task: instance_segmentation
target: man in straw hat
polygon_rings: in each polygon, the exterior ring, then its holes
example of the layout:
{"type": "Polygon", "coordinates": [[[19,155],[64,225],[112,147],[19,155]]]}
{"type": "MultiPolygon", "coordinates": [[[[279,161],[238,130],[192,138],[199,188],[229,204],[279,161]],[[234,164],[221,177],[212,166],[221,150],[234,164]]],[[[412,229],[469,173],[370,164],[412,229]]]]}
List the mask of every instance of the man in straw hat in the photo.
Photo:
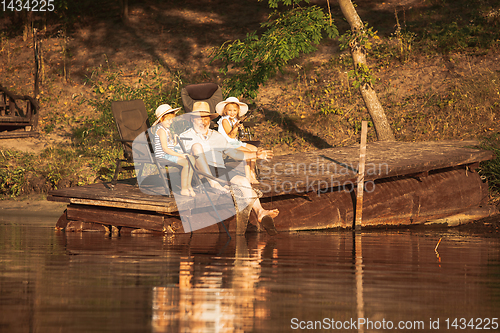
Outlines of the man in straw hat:
{"type": "MultiPolygon", "coordinates": [[[[179,137],[191,139],[185,141],[186,149],[194,155],[198,157],[196,161],[196,168],[201,171],[207,174],[211,174],[217,177],[227,177],[231,182],[240,188],[244,197],[251,198],[257,198],[254,202],[252,208],[256,214],[259,222],[271,235],[276,233],[273,220],[279,213],[278,209],[271,210],[267,210],[262,207],[260,201],[247,178],[239,175],[232,175],[226,168],[223,159],[223,153],[237,160],[262,159],[268,160],[273,157],[272,151],[260,149],[255,152],[246,152],[238,150],[231,146],[223,136],[218,132],[210,129],[210,120],[216,118],[218,114],[210,112],[209,104],[205,102],[195,102],[193,106],[193,111],[187,114],[192,122],[193,127],[182,133],[179,137]]],[[[206,179],[209,183],[216,191],[223,192],[228,192],[228,190],[220,185],[217,181],[210,179],[206,179]]]]}

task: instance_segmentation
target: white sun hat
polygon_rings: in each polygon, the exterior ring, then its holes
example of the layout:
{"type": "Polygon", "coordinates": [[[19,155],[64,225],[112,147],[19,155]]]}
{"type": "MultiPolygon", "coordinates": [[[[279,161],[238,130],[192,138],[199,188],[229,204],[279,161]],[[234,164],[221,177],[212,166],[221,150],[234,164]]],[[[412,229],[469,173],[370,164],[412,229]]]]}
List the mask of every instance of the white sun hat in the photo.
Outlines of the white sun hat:
{"type": "Polygon", "coordinates": [[[160,119],[165,115],[172,112],[176,113],[182,108],[173,108],[168,104],[162,104],[155,110],[156,121],[152,124],[155,125],[160,122],[160,119]]]}
{"type": "Polygon", "coordinates": [[[225,101],[219,102],[216,106],[216,112],[221,115],[224,109],[224,108],[227,104],[234,103],[238,105],[239,107],[239,118],[248,112],[248,105],[244,103],[239,101],[238,98],[234,97],[228,97],[225,101]]]}

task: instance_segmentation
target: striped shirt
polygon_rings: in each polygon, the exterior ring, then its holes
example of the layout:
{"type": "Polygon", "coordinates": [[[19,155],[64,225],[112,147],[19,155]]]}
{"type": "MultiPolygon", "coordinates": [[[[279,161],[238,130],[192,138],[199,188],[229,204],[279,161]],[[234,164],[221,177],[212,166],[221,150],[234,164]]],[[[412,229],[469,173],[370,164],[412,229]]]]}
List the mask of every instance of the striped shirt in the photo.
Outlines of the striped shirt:
{"type": "Polygon", "coordinates": [[[162,124],[158,124],[156,129],[155,132],[154,143],[155,157],[158,158],[162,158],[166,154],[163,150],[159,134],[160,129],[165,131],[167,136],[167,144],[168,148],[174,150],[175,146],[175,141],[169,129],[164,127],[162,124]]]}

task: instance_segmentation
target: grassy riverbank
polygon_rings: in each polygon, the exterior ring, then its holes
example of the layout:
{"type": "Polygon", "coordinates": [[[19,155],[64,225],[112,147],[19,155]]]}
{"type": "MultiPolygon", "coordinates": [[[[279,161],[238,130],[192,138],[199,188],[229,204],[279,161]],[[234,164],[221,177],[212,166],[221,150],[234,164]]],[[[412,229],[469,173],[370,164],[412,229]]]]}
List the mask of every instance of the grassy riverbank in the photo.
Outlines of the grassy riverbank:
{"type": "MultiPolygon", "coordinates": [[[[78,8],[69,6],[65,23],[56,17],[34,21],[42,28],[44,63],[40,97],[40,138],[0,141],[0,196],[14,197],[31,193],[44,193],[53,188],[81,185],[111,179],[115,160],[121,153],[115,126],[110,111],[110,101],[143,98],[151,114],[161,102],[181,107],[180,88],[190,83],[213,81],[225,86],[217,70],[217,63],[209,63],[209,50],[228,39],[243,38],[247,32],[254,30],[270,11],[265,4],[255,1],[231,4],[230,11],[252,13],[243,18],[224,12],[229,9],[223,0],[199,4],[196,11],[150,0],[144,3],[131,2],[129,22],[125,25],[116,14],[116,3],[107,0],[98,12],[83,0],[78,8]],[[37,147],[27,153],[23,147],[30,140],[37,147]]],[[[397,139],[403,141],[458,139],[478,139],[487,150],[499,151],[500,118],[500,9],[495,1],[405,1],[403,6],[399,1],[378,2],[366,0],[358,4],[359,15],[379,32],[374,41],[367,57],[375,80],[375,87],[397,139]]],[[[349,54],[340,51],[337,41],[325,41],[317,52],[298,60],[260,89],[258,97],[249,103],[256,123],[255,136],[277,154],[355,144],[358,140],[361,122],[370,118],[349,74],[352,64],[349,54]]],[[[11,17],[3,17],[0,53],[2,85],[19,94],[32,94],[33,68],[31,41],[28,34],[18,33],[22,26],[11,17]]],[[[498,198],[500,163],[496,160],[481,164],[481,172],[490,181],[492,197],[498,198]]],[[[341,34],[347,30],[337,7],[331,7],[341,34]]],[[[375,141],[374,129],[369,130],[369,141],[375,141]]]]}

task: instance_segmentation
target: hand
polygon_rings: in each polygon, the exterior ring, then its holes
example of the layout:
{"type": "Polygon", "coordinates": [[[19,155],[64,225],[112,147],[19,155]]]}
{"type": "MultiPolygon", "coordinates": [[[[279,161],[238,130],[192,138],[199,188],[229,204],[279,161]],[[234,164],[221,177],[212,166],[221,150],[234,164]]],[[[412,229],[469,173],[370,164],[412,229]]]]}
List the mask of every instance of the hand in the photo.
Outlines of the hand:
{"type": "Polygon", "coordinates": [[[270,150],[259,149],[257,152],[256,157],[259,159],[263,159],[267,161],[268,161],[274,157],[274,155],[272,151],[270,150]]]}
{"type": "Polygon", "coordinates": [[[192,164],[194,164],[196,160],[195,156],[189,154],[185,154],[183,155],[185,159],[189,160],[192,164]]]}

